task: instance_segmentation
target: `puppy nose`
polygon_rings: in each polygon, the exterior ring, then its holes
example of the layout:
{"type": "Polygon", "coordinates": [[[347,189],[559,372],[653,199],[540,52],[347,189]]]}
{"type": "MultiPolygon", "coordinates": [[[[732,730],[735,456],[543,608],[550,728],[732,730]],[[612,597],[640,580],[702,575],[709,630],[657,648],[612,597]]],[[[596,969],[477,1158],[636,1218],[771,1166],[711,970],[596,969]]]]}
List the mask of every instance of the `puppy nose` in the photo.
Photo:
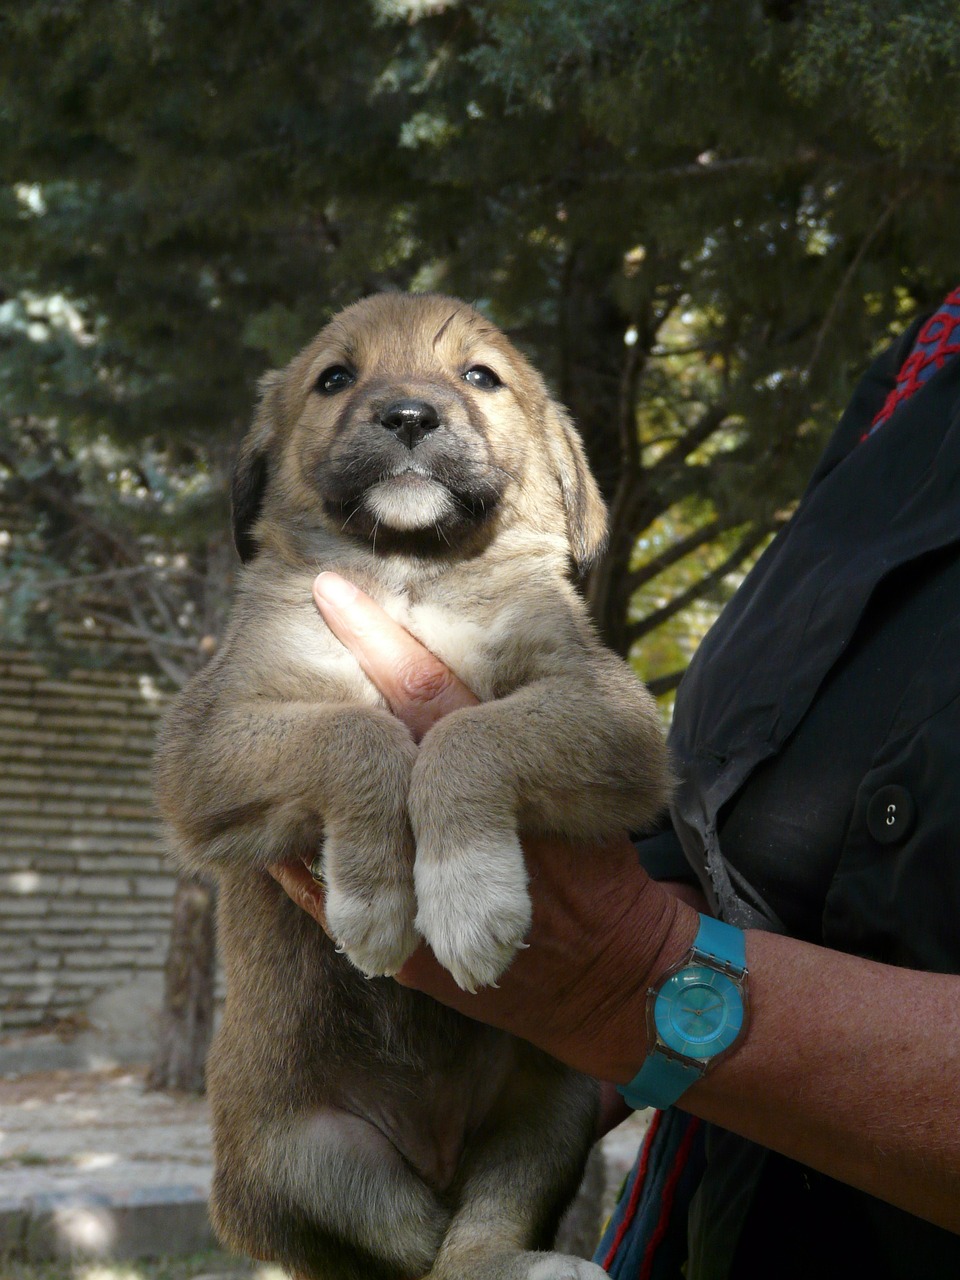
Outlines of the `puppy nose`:
{"type": "Polygon", "coordinates": [[[435,407],[426,401],[411,399],[400,399],[379,414],[379,420],[384,427],[394,433],[409,449],[413,449],[425,435],[434,430],[440,425],[439,415],[435,407]]]}

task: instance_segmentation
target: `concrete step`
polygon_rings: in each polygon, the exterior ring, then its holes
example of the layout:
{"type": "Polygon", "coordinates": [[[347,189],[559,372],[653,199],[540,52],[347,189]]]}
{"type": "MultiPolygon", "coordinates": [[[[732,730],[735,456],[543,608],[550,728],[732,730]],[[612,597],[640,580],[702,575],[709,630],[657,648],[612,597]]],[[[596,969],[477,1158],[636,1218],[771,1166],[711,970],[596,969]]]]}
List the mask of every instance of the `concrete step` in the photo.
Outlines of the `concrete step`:
{"type": "Polygon", "coordinates": [[[215,1242],[207,1213],[205,1188],[193,1184],[119,1188],[100,1192],[38,1194],[18,1199],[0,1198],[0,1257],[23,1263],[41,1263],[60,1258],[97,1257],[123,1260],[191,1253],[214,1247],[215,1242]]]}
{"type": "MultiPolygon", "coordinates": [[[[212,1173],[208,1111],[204,1100],[147,1092],[142,1065],[127,1069],[116,1066],[97,1071],[51,1070],[12,1075],[0,1081],[0,1257],[31,1264],[66,1257],[134,1258],[186,1254],[213,1247],[206,1205],[212,1173]]],[[[0,1063],[11,1068],[9,1046],[0,1063]]]]}

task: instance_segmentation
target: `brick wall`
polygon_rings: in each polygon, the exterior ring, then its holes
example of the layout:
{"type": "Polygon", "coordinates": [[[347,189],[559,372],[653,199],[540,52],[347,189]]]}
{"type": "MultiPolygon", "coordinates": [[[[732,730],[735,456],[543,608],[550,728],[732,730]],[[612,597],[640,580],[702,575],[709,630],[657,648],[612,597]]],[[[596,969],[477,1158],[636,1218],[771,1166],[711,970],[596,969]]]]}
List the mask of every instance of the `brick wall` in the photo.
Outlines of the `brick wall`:
{"type": "Polygon", "coordinates": [[[148,676],[77,669],[64,678],[51,674],[28,655],[0,651],[0,1031],[48,1026],[82,1010],[93,997],[145,972],[163,969],[174,878],[165,862],[161,833],[151,805],[150,760],[162,695],[148,676]]]}

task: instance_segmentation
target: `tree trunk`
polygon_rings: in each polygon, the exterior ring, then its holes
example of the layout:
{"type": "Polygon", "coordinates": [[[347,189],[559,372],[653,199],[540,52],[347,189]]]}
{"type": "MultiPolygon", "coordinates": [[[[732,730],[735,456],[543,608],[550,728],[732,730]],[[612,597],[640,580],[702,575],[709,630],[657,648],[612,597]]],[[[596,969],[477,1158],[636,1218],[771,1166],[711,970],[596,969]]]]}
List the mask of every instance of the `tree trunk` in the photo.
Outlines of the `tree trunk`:
{"type": "Polygon", "coordinates": [[[593,568],[585,585],[587,602],[605,643],[624,658],[628,656],[630,643],[628,610],[633,589],[630,582],[630,566],[638,533],[653,516],[652,505],[644,502],[638,491],[644,482],[641,476],[624,474],[609,504],[610,535],[607,550],[601,561],[593,568]]]}
{"type": "Polygon", "coordinates": [[[215,893],[213,883],[182,874],[177,881],[174,898],[169,948],[166,963],[164,1001],[156,1053],[148,1078],[148,1087],[159,1090],[176,1090],[197,1093],[203,1092],[205,1062],[212,1032],[214,999],[215,955],[214,913],[215,893]]]}
{"type": "MultiPolygon", "coordinates": [[[[180,875],[176,885],[166,963],[164,997],[156,1051],[147,1082],[150,1088],[203,1093],[205,1084],[205,1063],[212,1033],[216,968],[215,931],[215,889],[212,883],[198,877],[180,875]]],[[[201,631],[196,666],[202,665],[215,650],[231,589],[236,558],[230,537],[222,530],[208,539],[202,562],[202,588],[197,605],[201,631]]],[[[219,487],[226,491],[229,462],[225,449],[213,455],[213,475],[220,475],[219,487]]]]}

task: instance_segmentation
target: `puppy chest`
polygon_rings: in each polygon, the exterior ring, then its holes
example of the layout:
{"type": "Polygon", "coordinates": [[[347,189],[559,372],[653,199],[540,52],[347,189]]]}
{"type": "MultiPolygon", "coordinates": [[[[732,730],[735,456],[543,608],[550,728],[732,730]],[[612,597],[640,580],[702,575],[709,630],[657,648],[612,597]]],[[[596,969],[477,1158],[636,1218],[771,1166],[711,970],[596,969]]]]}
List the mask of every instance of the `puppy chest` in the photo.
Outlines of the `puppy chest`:
{"type": "Polygon", "coordinates": [[[509,611],[499,610],[486,617],[471,616],[468,612],[429,602],[411,603],[404,597],[387,597],[380,602],[387,613],[414,636],[447,666],[482,700],[489,700],[501,692],[499,674],[503,653],[511,634],[509,611]]]}
{"type": "Polygon", "coordinates": [[[294,614],[279,620],[268,628],[261,645],[262,677],[272,687],[271,692],[282,700],[348,702],[377,707],[385,706],[383,697],[364,673],[352,653],[337,640],[318,616],[294,614]]]}

